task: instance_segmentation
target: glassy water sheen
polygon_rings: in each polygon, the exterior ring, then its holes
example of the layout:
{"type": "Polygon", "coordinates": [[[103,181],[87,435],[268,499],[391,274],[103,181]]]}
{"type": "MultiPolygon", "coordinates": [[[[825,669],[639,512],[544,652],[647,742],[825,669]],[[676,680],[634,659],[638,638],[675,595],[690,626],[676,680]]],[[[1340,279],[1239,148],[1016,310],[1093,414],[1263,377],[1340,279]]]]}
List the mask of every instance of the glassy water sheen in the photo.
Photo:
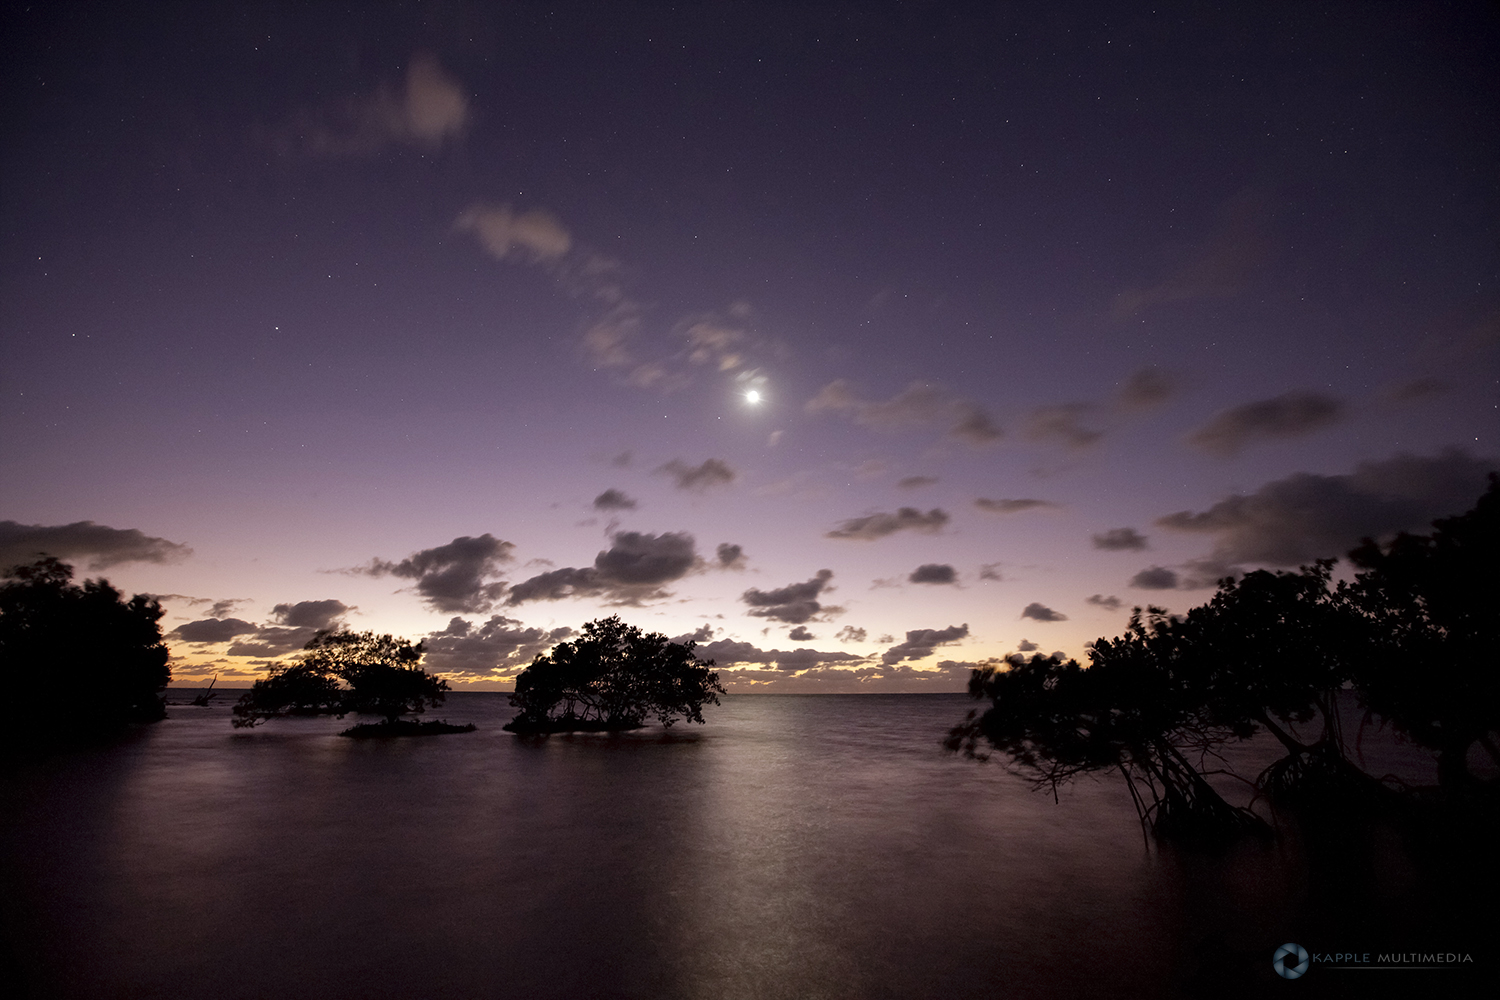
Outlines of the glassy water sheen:
{"type": "MultiPolygon", "coordinates": [[[[1288,846],[1208,859],[1147,850],[1121,781],[1079,782],[1056,804],[995,764],[979,765],[942,752],[940,738],[972,705],[964,696],[728,696],[704,726],[523,740],[500,730],[511,713],[503,695],[456,694],[437,716],[481,726],[472,735],[356,742],[335,735],[349,720],[283,720],[249,731],[230,729],[227,707],[173,706],[170,720],[135,733],[124,745],[31,764],[6,778],[5,911],[12,969],[35,997],[336,998],[476,997],[799,998],[1279,995],[1289,986],[1271,973],[1270,952],[1287,939],[1332,949],[1352,916],[1327,907],[1288,846]]],[[[1399,865],[1376,865],[1376,898],[1406,899],[1410,878],[1399,865]]]]}

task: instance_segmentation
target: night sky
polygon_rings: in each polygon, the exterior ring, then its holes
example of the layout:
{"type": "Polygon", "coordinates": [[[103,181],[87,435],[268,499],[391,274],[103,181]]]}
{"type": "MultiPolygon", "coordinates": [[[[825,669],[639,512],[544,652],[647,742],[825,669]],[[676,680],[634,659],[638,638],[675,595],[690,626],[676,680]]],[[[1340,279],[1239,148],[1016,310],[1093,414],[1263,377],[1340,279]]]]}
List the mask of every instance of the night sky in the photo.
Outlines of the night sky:
{"type": "Polygon", "coordinates": [[[0,555],[7,566],[48,551],[127,590],[161,596],[177,682],[245,684],[331,624],[426,639],[427,665],[460,687],[501,688],[538,652],[603,614],[702,644],[732,691],[961,691],[974,664],[1018,650],[1084,656],[1086,642],[1122,632],[1132,605],[1196,606],[1226,572],[1301,564],[1471,507],[1500,455],[1500,18],[1491,4],[703,4],[447,3],[6,5],[0,189],[0,555]]]}

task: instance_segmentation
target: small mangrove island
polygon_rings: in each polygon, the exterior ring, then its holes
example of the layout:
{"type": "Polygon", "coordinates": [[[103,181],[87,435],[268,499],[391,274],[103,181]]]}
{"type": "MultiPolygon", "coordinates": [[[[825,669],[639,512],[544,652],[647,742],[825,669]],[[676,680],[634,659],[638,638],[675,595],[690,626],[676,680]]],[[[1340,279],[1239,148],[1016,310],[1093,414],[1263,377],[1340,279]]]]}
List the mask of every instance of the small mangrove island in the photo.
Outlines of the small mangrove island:
{"type": "Polygon", "coordinates": [[[346,737],[363,738],[442,735],[475,731],[473,724],[460,726],[438,721],[420,722],[400,718],[442,704],[449,687],[446,681],[427,672],[418,665],[423,653],[422,644],[371,632],[321,631],[306,645],[307,655],[295,663],[273,666],[268,677],[259,681],[234,705],[232,723],[236,728],[247,728],[277,717],[331,714],[341,718],[350,712],[385,716],[382,722],[355,725],[339,734],[346,737]]]}
{"type": "Polygon", "coordinates": [[[693,653],[695,642],[672,643],[661,633],[647,633],[615,616],[586,623],[578,640],[559,643],[549,655],[539,655],[517,678],[511,704],[520,711],[503,729],[519,734],[639,730],[652,715],[666,728],[680,718],[703,724],[702,705],[719,703],[717,695],[724,692],[711,660],[699,661],[693,653]]]}

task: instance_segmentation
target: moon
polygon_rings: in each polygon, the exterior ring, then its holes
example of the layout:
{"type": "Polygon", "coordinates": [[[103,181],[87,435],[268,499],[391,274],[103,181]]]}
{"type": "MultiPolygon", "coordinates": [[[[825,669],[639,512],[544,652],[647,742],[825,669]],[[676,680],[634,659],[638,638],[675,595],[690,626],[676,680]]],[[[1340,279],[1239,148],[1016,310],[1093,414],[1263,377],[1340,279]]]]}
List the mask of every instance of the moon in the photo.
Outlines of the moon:
{"type": "Polygon", "coordinates": [[[748,403],[753,404],[759,403],[761,399],[761,395],[758,390],[751,389],[747,392],[745,397],[748,403]]]}

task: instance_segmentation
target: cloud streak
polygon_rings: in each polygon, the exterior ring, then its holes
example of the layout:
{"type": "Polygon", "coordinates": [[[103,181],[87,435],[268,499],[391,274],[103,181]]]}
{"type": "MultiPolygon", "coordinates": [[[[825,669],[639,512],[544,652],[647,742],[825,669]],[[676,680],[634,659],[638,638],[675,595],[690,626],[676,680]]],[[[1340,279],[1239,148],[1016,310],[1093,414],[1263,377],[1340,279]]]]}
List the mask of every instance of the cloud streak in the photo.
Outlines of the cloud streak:
{"type": "Polygon", "coordinates": [[[826,385],[805,406],[807,413],[829,412],[845,416],[857,425],[885,431],[934,425],[946,426],[947,437],[975,446],[991,444],[1003,437],[1003,432],[986,410],[978,404],[931,383],[913,382],[887,401],[872,401],[861,398],[846,380],[840,379],[826,385]]]}
{"type": "Polygon", "coordinates": [[[1232,457],[1253,442],[1287,439],[1308,435],[1338,422],[1345,415],[1345,406],[1341,401],[1321,394],[1306,392],[1290,392],[1273,398],[1254,402],[1220,412],[1208,424],[1189,435],[1188,442],[1201,450],[1218,457],[1232,457]]]}
{"type": "Polygon", "coordinates": [[[1486,475],[1497,467],[1495,460],[1477,459],[1458,449],[1432,457],[1398,455],[1385,461],[1361,463],[1348,475],[1296,474],[1267,483],[1251,494],[1230,496],[1202,512],[1181,511],[1159,518],[1156,525],[1174,531],[1205,535],[1216,542],[1211,561],[1226,566],[1239,563],[1273,566],[1297,566],[1319,558],[1341,556],[1365,537],[1384,538],[1402,530],[1424,532],[1436,518],[1460,513],[1470,508],[1485,488],[1486,475]]]}
{"type": "Polygon", "coordinates": [[[317,157],[355,157],[372,155],[392,146],[408,145],[434,151],[463,136],[469,121],[469,101],[459,81],[444,70],[434,55],[418,52],[410,61],[401,84],[397,88],[385,83],[368,95],[336,101],[302,112],[282,134],[282,143],[317,157]]]}
{"type": "Polygon", "coordinates": [[[82,561],[88,569],[96,570],[131,562],[147,562],[161,564],[179,561],[191,555],[192,549],[185,545],[146,534],[137,529],[117,529],[86,520],[58,526],[27,525],[6,519],[0,522],[0,572],[35,561],[44,554],[66,561],[82,561]]]}
{"type": "Polygon", "coordinates": [[[838,527],[826,533],[825,537],[833,539],[871,541],[902,531],[912,531],[931,534],[939,533],[950,519],[946,511],[936,508],[924,513],[915,508],[902,507],[893,513],[877,513],[846,520],[838,527]]]}
{"type": "Polygon", "coordinates": [[[709,458],[699,465],[692,466],[677,459],[672,460],[657,468],[655,472],[671,477],[678,489],[694,492],[704,492],[715,487],[726,486],[734,482],[737,474],[724,461],[714,458],[709,458]]]}

